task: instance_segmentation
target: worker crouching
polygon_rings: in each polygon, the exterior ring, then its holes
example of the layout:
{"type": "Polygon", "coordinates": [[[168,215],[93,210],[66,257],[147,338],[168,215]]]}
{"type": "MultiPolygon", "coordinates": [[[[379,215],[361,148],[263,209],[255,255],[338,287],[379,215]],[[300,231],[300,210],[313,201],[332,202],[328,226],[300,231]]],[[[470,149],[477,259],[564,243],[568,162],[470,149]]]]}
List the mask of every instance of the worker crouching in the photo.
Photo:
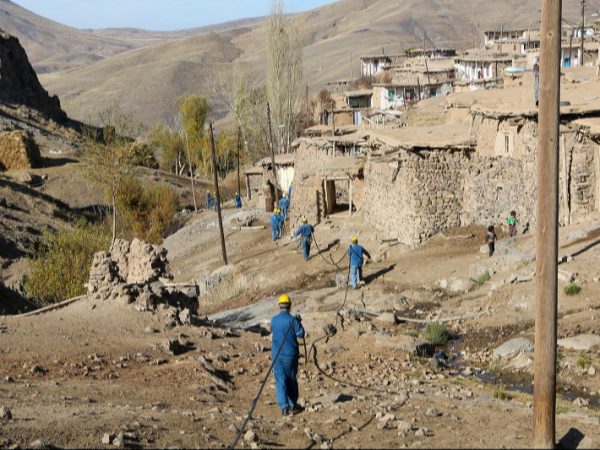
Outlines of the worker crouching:
{"type": "Polygon", "coordinates": [[[299,412],[304,409],[298,404],[299,392],[297,377],[299,355],[300,357],[298,338],[304,338],[305,334],[300,318],[290,314],[291,306],[291,301],[288,295],[282,295],[278,301],[280,312],[271,319],[272,340],[272,358],[274,362],[274,374],[276,386],[276,394],[277,402],[284,416],[293,413],[299,412]]]}

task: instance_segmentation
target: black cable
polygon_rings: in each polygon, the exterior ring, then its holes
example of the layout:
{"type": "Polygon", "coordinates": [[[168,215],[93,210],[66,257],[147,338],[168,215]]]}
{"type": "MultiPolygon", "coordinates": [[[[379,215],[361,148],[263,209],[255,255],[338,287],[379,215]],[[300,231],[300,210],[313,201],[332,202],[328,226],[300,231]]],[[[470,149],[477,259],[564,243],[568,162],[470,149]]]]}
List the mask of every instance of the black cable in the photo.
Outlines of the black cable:
{"type": "Polygon", "coordinates": [[[231,449],[234,449],[238,443],[247,425],[250,420],[265,386],[277,360],[284,346],[284,344],[294,324],[295,318],[290,321],[290,324],[285,334],[282,344],[278,350],[276,355],[265,377],[262,382],[258,392],[254,400],[245,420],[236,437],[232,444],[228,447],[231,449]]]}

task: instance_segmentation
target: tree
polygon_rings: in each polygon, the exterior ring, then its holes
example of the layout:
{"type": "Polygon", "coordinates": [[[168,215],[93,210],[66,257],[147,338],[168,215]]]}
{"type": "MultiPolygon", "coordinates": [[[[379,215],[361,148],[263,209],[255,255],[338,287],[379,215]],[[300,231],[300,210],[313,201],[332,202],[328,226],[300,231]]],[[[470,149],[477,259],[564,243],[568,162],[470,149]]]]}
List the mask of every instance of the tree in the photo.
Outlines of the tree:
{"type": "Polygon", "coordinates": [[[158,151],[158,157],[159,165],[162,170],[171,171],[178,175],[182,174],[186,166],[182,159],[186,153],[185,144],[183,137],[176,129],[157,123],[151,130],[148,139],[148,143],[149,147],[158,151]]]}
{"type": "Polygon", "coordinates": [[[267,90],[273,123],[274,144],[278,153],[287,152],[291,143],[298,133],[298,117],[302,112],[305,99],[303,88],[303,45],[299,27],[285,18],[283,0],[274,0],[271,13],[267,27],[267,90]]]}
{"type": "Polygon", "coordinates": [[[208,104],[206,98],[198,95],[189,94],[180,98],[178,102],[180,117],[185,140],[185,145],[189,168],[190,179],[195,212],[198,212],[194,182],[194,167],[201,167],[205,173],[209,173],[209,160],[207,152],[203,151],[206,147],[204,136],[204,127],[206,118],[208,111],[208,104]]]}
{"type": "Polygon", "coordinates": [[[86,130],[86,143],[84,147],[84,169],[89,178],[104,188],[106,194],[110,199],[113,217],[111,245],[116,240],[116,223],[117,211],[116,198],[118,189],[121,182],[132,175],[134,171],[135,153],[135,143],[132,138],[140,133],[142,127],[135,123],[130,115],[126,115],[120,109],[116,104],[100,114],[100,128],[90,127],[86,130]]]}

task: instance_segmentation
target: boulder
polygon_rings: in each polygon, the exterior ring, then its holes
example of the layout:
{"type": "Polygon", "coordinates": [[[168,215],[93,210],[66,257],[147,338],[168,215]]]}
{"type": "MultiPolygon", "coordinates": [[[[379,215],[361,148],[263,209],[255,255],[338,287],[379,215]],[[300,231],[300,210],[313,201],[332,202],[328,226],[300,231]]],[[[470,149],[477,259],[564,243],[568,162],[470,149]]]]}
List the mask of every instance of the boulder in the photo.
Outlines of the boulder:
{"type": "Polygon", "coordinates": [[[493,353],[494,358],[506,359],[517,355],[524,352],[532,352],[534,348],[533,343],[527,338],[520,337],[511,339],[495,349],[493,353]]]}
{"type": "Polygon", "coordinates": [[[475,285],[473,281],[469,279],[465,278],[455,278],[449,281],[448,290],[451,293],[457,294],[461,293],[465,293],[471,290],[475,285]]]}
{"type": "Polygon", "coordinates": [[[584,351],[588,351],[595,347],[600,346],[600,336],[589,334],[583,334],[572,337],[570,337],[558,340],[558,346],[567,349],[571,350],[584,351]]]}
{"type": "Polygon", "coordinates": [[[435,351],[435,346],[425,340],[407,335],[393,336],[381,334],[376,336],[375,345],[381,347],[383,347],[398,351],[406,352],[418,356],[427,356],[431,357],[435,351]]]}
{"type": "Polygon", "coordinates": [[[397,321],[395,314],[390,312],[384,312],[378,316],[374,319],[375,321],[380,323],[381,324],[390,325],[394,325],[398,322],[397,321]]]}
{"type": "MultiPolygon", "coordinates": [[[[40,166],[41,160],[40,151],[31,134],[23,131],[0,132],[0,170],[20,170],[34,168],[40,166]]],[[[33,174],[25,172],[25,176],[33,177],[33,174]]],[[[18,180],[30,184],[28,181],[22,181],[18,180]]],[[[35,175],[36,177],[41,179],[39,176],[35,175]]]]}

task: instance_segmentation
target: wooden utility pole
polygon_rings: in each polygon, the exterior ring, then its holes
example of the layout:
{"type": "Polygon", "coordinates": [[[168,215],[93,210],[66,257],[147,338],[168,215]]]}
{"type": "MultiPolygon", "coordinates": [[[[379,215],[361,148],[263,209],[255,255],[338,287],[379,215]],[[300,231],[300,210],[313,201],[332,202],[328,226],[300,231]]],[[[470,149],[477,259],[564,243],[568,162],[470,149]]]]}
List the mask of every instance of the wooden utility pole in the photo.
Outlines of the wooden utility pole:
{"type": "Polygon", "coordinates": [[[336,137],[335,117],[335,113],[333,108],[331,109],[332,125],[332,140],[333,152],[332,157],[335,157],[336,149],[336,142],[335,135],[336,137]]]}
{"type": "Polygon", "coordinates": [[[275,158],[274,145],[272,129],[271,113],[270,106],[269,102],[267,102],[267,108],[268,122],[270,142],[270,147],[271,159],[273,175],[274,189],[275,201],[275,205],[278,205],[279,200],[278,187],[275,158]]]}
{"type": "Polygon", "coordinates": [[[585,4],[586,0],[581,0],[581,11],[582,17],[581,36],[581,40],[580,49],[581,55],[580,66],[583,67],[584,63],[584,50],[585,28],[585,4]]]}
{"type": "Polygon", "coordinates": [[[222,256],[225,265],[228,265],[228,261],[227,257],[223,227],[222,219],[221,204],[221,197],[219,191],[217,168],[215,143],[213,127],[213,122],[211,121],[209,125],[210,129],[210,133],[212,154],[212,165],[214,181],[214,185],[217,198],[216,203],[219,227],[222,256]]]}
{"type": "Polygon", "coordinates": [[[539,149],[537,167],[536,278],[534,392],[533,448],[555,448],[555,438],[557,313],[558,227],[559,172],[560,79],[561,59],[561,34],[562,0],[542,0],[541,16],[542,20],[541,33],[540,102],[538,122],[539,149]]]}
{"type": "Polygon", "coordinates": [[[242,128],[238,127],[237,138],[237,188],[237,192],[241,197],[241,187],[240,168],[240,158],[241,136],[241,129],[242,128]]]}

